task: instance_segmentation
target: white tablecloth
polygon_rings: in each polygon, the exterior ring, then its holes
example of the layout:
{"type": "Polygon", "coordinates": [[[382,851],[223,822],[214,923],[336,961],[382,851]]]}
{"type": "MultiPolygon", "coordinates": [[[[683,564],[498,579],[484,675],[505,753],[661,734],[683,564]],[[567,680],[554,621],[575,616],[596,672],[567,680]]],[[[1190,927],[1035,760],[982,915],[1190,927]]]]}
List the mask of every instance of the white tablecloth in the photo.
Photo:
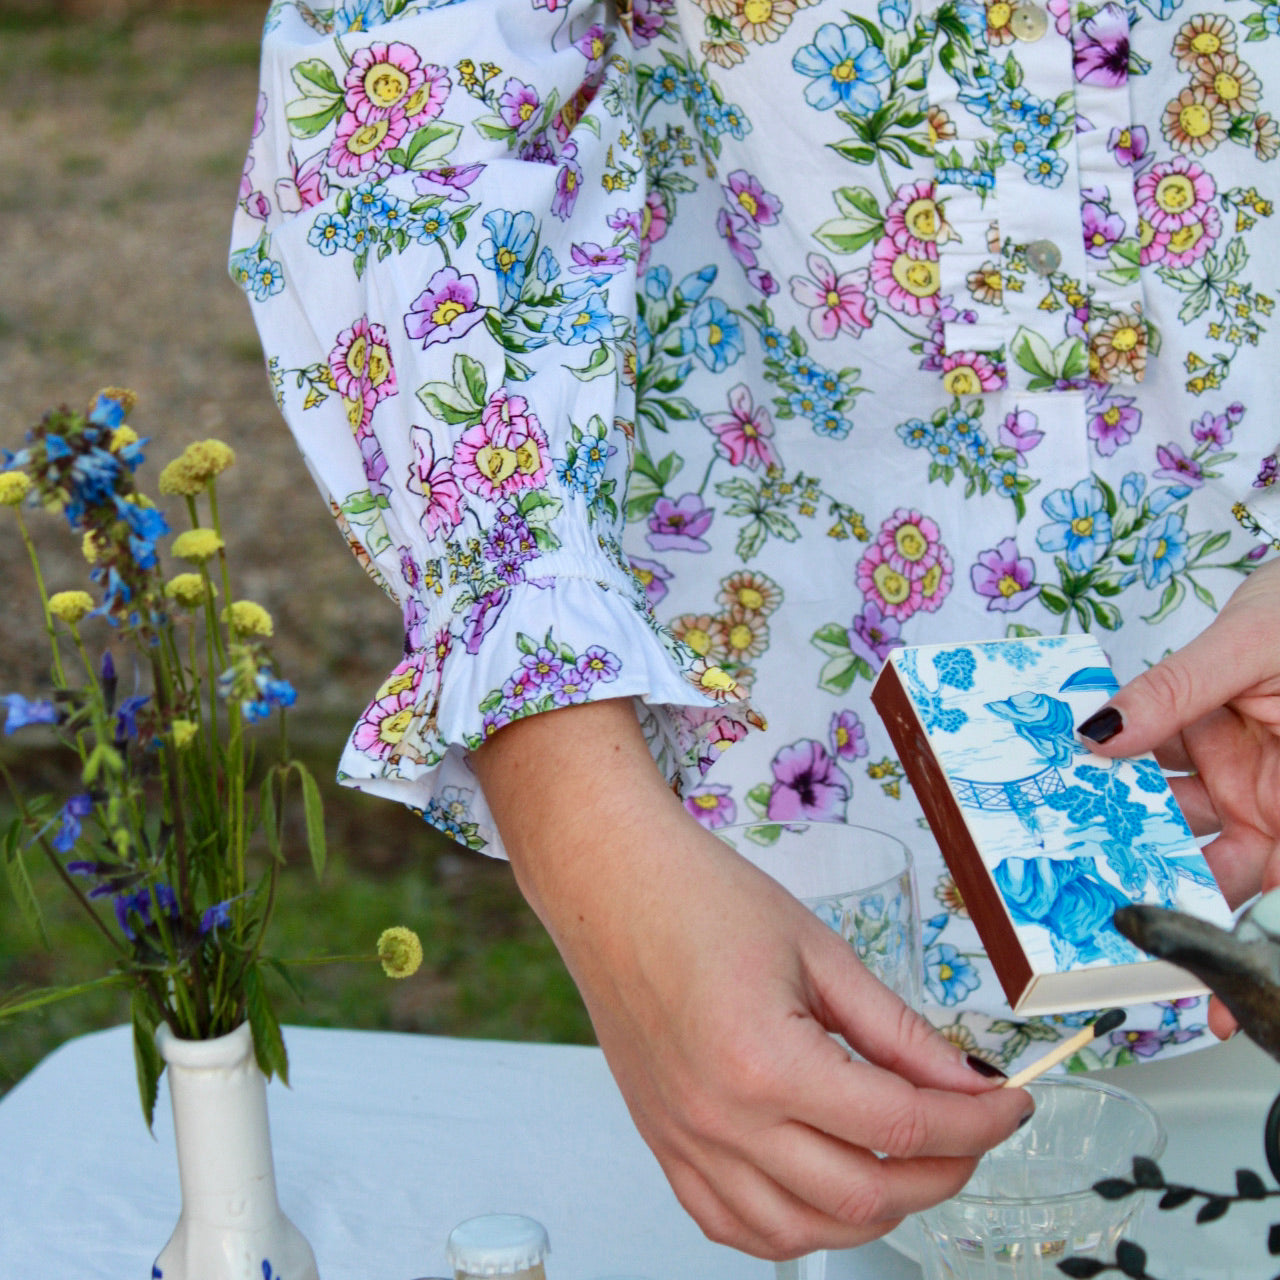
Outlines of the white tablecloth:
{"type": "MultiPolygon", "coordinates": [[[[679,1205],[632,1125],[600,1052],[592,1048],[446,1039],[399,1034],[288,1028],[292,1088],[271,1085],[269,1103],[281,1204],[315,1248],[322,1280],[398,1280],[447,1275],[443,1245],[453,1224],[490,1210],[526,1213],[546,1223],[553,1244],[549,1280],[586,1280],[629,1272],[656,1280],[774,1280],[774,1266],[707,1241],[679,1205]]],[[[120,1028],[75,1039],[56,1051],[0,1102],[0,1280],[145,1280],[179,1213],[179,1192],[167,1093],[162,1085],[153,1141],[140,1115],[128,1028],[120,1028]]],[[[841,1280],[918,1280],[919,1270],[879,1242],[841,1257],[841,1280]]]]}

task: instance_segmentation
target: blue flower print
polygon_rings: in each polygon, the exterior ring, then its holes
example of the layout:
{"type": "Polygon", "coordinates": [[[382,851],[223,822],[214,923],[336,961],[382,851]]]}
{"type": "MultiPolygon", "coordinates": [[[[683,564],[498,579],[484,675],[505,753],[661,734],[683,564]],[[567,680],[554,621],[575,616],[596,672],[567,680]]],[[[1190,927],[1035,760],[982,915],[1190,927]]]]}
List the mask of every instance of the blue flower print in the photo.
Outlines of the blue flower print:
{"type": "Polygon", "coordinates": [[[1154,587],[1169,580],[1174,574],[1186,566],[1188,551],[1188,536],[1184,526],[1182,512],[1168,512],[1150,526],[1146,532],[1141,548],[1142,574],[1147,587],[1154,587]]]}
{"type": "Polygon", "coordinates": [[[452,227],[452,216],[443,205],[437,205],[424,211],[411,221],[407,229],[420,244],[431,244],[441,239],[452,227]]]}
{"type": "Polygon", "coordinates": [[[277,261],[268,258],[253,264],[247,286],[257,302],[264,302],[284,289],[284,275],[282,265],[277,261]]]}
{"type": "Polygon", "coordinates": [[[352,210],[372,220],[376,218],[387,198],[387,190],[385,184],[367,180],[357,185],[351,194],[351,204],[352,210]]]}
{"type": "Polygon", "coordinates": [[[571,305],[559,316],[556,326],[556,337],[564,345],[592,343],[610,338],[613,334],[613,317],[601,292],[594,292],[584,299],[571,305]]]}
{"type": "Polygon", "coordinates": [[[916,418],[899,424],[896,428],[896,432],[903,443],[912,448],[926,447],[931,441],[934,435],[934,428],[932,424],[922,419],[916,418]]]}
{"type": "Polygon", "coordinates": [[[524,211],[514,214],[505,210],[495,210],[485,215],[483,223],[492,236],[478,247],[478,256],[483,263],[497,274],[502,309],[507,310],[519,300],[535,241],[534,218],[530,212],[524,211]]]}
{"type": "Polygon", "coordinates": [[[934,655],[933,664],[940,683],[958,690],[967,690],[972,688],[976,663],[972,650],[965,648],[956,648],[934,655]]]}
{"type": "MultiPolygon", "coordinates": [[[[1067,166],[1065,159],[1054,150],[1041,147],[1024,165],[1026,175],[1029,181],[1034,184],[1054,188],[1060,185],[1065,175],[1067,166]]],[[[1036,137],[1028,130],[1029,136],[1036,137]]]]}
{"type": "Polygon", "coordinates": [[[1051,139],[1067,127],[1067,115],[1051,102],[1043,100],[1033,100],[1028,105],[1022,116],[1024,126],[1033,133],[1043,139],[1051,139]]]}
{"type": "Polygon", "coordinates": [[[1005,158],[1026,167],[1032,158],[1038,155],[1041,149],[1042,139],[1030,128],[1018,127],[1001,134],[999,141],[1000,148],[1005,158]]]}
{"type": "Polygon", "coordinates": [[[334,32],[339,33],[366,31],[384,22],[386,18],[383,0],[343,0],[342,4],[335,8],[332,18],[334,32]]]}
{"type": "Polygon", "coordinates": [[[1111,539],[1111,520],[1105,509],[1103,493],[1090,477],[1081,481],[1071,489],[1056,490],[1043,500],[1042,509],[1053,523],[1041,527],[1037,533],[1037,544],[1046,552],[1065,551],[1069,567],[1076,572],[1086,572],[1093,567],[1100,553],[1105,550],[1111,539]]]}
{"type": "Polygon", "coordinates": [[[793,70],[812,79],[804,94],[806,101],[818,110],[827,110],[841,103],[862,114],[868,114],[881,106],[882,96],[876,85],[889,77],[890,69],[881,51],[871,45],[863,28],[852,24],[842,28],[833,23],[826,23],[817,30],[813,43],[802,47],[792,58],[793,70]]]}
{"type": "Polygon", "coordinates": [[[684,77],[678,69],[668,64],[655,71],[652,80],[652,88],[655,94],[666,102],[673,103],[683,95],[686,89],[686,85],[684,77]]]}
{"type": "Polygon", "coordinates": [[[384,232],[393,232],[399,229],[413,224],[415,220],[410,217],[410,204],[406,201],[390,195],[384,197],[375,210],[370,211],[369,217],[372,224],[384,232]]]}
{"type": "Polygon", "coordinates": [[[671,286],[671,272],[665,267],[655,267],[648,270],[645,274],[643,283],[645,296],[652,301],[664,301],[671,286]]]}
{"type": "Polygon", "coordinates": [[[739,320],[722,300],[712,297],[701,301],[690,317],[688,326],[683,332],[686,341],[685,350],[691,350],[710,372],[718,373],[737,361],[744,354],[745,345],[739,320]]]}
{"type": "Polygon", "coordinates": [[[955,1005],[980,985],[980,980],[974,965],[951,944],[943,943],[929,948],[924,956],[925,984],[931,996],[944,1006],[955,1005]]]}
{"type": "Polygon", "coordinates": [[[906,30],[911,8],[910,0],[879,0],[878,11],[881,26],[890,31],[901,32],[906,30]]]}
{"type": "Polygon", "coordinates": [[[1137,507],[1141,501],[1146,487],[1146,477],[1138,472],[1129,472],[1123,478],[1121,484],[1121,496],[1125,503],[1133,507],[1137,507]]]}
{"type": "Polygon", "coordinates": [[[540,281],[549,286],[558,278],[561,273],[560,266],[550,248],[544,246],[538,256],[536,267],[536,275],[540,281]]]}
{"type": "Polygon", "coordinates": [[[308,234],[308,244],[325,256],[331,256],[340,248],[346,248],[348,237],[346,219],[338,212],[324,212],[317,217],[308,234]]]}

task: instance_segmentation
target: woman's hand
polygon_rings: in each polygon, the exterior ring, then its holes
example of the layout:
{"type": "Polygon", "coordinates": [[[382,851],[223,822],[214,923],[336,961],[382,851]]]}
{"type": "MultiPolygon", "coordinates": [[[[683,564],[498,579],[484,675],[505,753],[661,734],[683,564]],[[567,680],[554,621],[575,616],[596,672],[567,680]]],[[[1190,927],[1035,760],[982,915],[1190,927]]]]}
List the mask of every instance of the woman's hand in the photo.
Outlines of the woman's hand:
{"type": "Polygon", "coordinates": [[[680,1200],[711,1238],[766,1258],[791,1257],[820,1248],[851,1247],[886,1233],[905,1215],[954,1194],[968,1180],[978,1155],[1008,1136],[1032,1108],[1025,1092],[1001,1089],[860,966],[850,947],[781,888],[689,817],[653,767],[630,703],[620,700],[538,715],[505,728],[475,754],[474,765],[504,835],[520,885],[554,937],[587,1003],[596,1033],[638,1128],[655,1153],[680,1200]],[[852,1061],[829,1033],[838,1031],[867,1061],[852,1061]]]}
{"type": "MultiPolygon", "coordinates": [[[[1234,593],[1213,623],[1194,640],[1124,686],[1107,705],[1078,728],[1096,752],[1116,758],[1153,750],[1162,766],[1187,774],[1170,780],[1175,795],[1195,835],[1218,834],[1203,850],[1231,906],[1238,906],[1259,891],[1280,886],[1280,560],[1260,566],[1234,593]]],[[[1229,1033],[1235,1023],[1215,1000],[1209,1020],[1217,1035],[1229,1033]]]]}

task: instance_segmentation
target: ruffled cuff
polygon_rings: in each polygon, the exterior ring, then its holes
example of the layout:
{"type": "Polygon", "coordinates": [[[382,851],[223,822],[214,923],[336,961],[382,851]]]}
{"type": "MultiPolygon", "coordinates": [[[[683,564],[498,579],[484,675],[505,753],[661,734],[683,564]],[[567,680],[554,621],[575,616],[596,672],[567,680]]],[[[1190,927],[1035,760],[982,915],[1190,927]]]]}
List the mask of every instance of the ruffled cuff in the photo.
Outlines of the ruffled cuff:
{"type": "Polygon", "coordinates": [[[1280,550],[1280,464],[1280,457],[1273,453],[1264,459],[1254,483],[1253,490],[1247,499],[1236,503],[1233,508],[1233,513],[1242,526],[1276,550],[1280,550]]]}
{"type": "Polygon", "coordinates": [[[464,609],[437,607],[409,631],[412,645],[366,709],[345,746],[338,777],[345,785],[400,801],[421,812],[429,823],[471,848],[502,857],[501,840],[468,761],[469,752],[511,721],[544,711],[604,699],[632,697],[655,762],[677,792],[698,781],[724,749],[764,723],[734,679],[699,656],[653,619],[638,581],[624,569],[612,567],[595,577],[570,569],[491,592],[464,609]]]}

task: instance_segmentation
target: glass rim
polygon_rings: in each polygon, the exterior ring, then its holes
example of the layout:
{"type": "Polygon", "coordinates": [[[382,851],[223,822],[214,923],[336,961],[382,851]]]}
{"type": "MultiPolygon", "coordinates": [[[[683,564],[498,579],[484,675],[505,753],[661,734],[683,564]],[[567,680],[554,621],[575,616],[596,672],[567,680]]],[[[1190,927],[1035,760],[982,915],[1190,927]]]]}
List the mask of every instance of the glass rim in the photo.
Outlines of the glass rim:
{"type": "MultiPolygon", "coordinates": [[[[1105,1095],[1130,1105],[1150,1122],[1153,1130],[1153,1139],[1147,1151],[1133,1153],[1155,1160],[1163,1153],[1167,1139],[1165,1127],[1153,1107],[1143,1099],[1110,1083],[1072,1076],[1047,1076],[1030,1082],[1024,1087],[1033,1094],[1038,1089],[1070,1089],[1105,1095]]],[[[996,1196],[967,1192],[963,1189],[949,1200],[971,1206],[998,1207],[1015,1207],[1082,1202],[1086,1198],[1099,1199],[1092,1185],[1081,1190],[1049,1195],[1019,1196],[1008,1195],[996,1196]]]]}

